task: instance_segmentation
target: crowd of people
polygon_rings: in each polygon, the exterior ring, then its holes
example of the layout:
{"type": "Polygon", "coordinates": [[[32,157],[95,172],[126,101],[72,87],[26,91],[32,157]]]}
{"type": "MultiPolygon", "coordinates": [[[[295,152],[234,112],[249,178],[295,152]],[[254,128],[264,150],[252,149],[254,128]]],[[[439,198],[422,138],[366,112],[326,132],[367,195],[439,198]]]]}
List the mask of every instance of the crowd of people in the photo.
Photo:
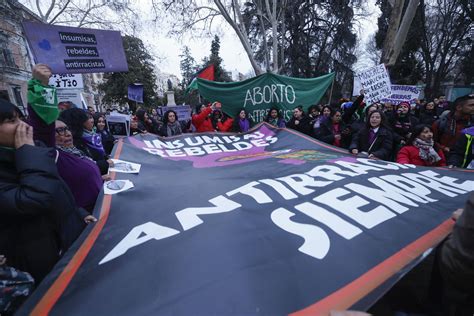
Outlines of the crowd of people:
{"type": "MultiPolygon", "coordinates": [[[[114,164],[110,157],[116,139],[107,128],[107,113],[97,113],[91,108],[86,111],[76,108],[59,111],[48,81],[52,71],[47,65],[39,64],[33,68],[33,78],[28,84],[28,118],[12,104],[0,99],[0,194],[2,202],[0,228],[0,284],[5,294],[0,300],[0,314],[12,312],[31,291],[49,272],[86,226],[97,221],[92,212],[104,181],[109,180],[108,169],[114,164]]],[[[286,123],[277,108],[270,109],[265,121],[273,126],[290,128],[334,146],[345,148],[350,154],[423,166],[448,166],[473,169],[474,95],[461,96],[451,105],[441,97],[429,102],[419,101],[413,106],[403,102],[394,106],[389,103],[365,104],[363,92],[353,102],[342,100],[337,104],[310,107],[307,115],[301,106],[296,107],[290,120],[286,123]]],[[[203,105],[188,121],[180,121],[177,113],[169,109],[161,118],[156,110],[137,109],[131,119],[130,134],[149,133],[169,137],[191,132],[248,132],[255,124],[243,108],[234,119],[223,113],[221,102],[203,105]]],[[[466,269],[472,278],[474,261],[469,262],[466,269]]],[[[469,223],[471,231],[469,237],[473,239],[473,223],[469,223]]],[[[474,259],[472,253],[462,258],[474,259]]],[[[474,251],[471,243],[470,251],[474,251]]]]}

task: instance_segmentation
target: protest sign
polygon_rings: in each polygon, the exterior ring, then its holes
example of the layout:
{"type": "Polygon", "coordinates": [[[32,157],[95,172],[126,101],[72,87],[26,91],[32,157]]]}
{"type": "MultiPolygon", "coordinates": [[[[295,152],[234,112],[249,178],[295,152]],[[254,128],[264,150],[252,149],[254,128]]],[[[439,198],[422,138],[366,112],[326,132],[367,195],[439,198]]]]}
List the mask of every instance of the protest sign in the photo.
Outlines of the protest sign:
{"type": "Polygon", "coordinates": [[[231,117],[236,117],[241,110],[245,109],[248,113],[251,119],[256,123],[262,122],[265,118],[272,107],[276,107],[285,120],[289,120],[292,116],[292,112],[295,107],[301,105],[306,112],[311,105],[318,103],[324,95],[334,79],[334,73],[329,74],[314,78],[294,78],[270,73],[263,74],[240,82],[221,82],[211,81],[200,78],[195,78],[200,95],[210,102],[218,101],[222,103],[222,110],[231,117]]]}
{"type": "Polygon", "coordinates": [[[285,315],[289,314],[326,315],[333,308],[365,310],[400,277],[413,260],[445,238],[452,226],[451,212],[463,205],[474,185],[472,173],[445,169],[432,169],[349,156],[346,151],[317,141],[290,130],[278,129],[266,124],[243,134],[190,133],[168,139],[146,134],[121,139],[115,148],[114,158],[141,164],[140,174],[112,173],[114,180],[131,180],[134,188],[114,195],[100,196],[94,212],[99,221],[86,230],[19,311],[18,315],[129,315],[285,315]]]}
{"type": "Polygon", "coordinates": [[[85,109],[86,107],[83,101],[82,92],[82,90],[74,89],[57,89],[58,106],[62,109],[67,109],[76,107],[85,109]]]}
{"type": "Polygon", "coordinates": [[[419,98],[421,91],[419,87],[411,85],[391,85],[391,89],[392,93],[390,97],[381,99],[381,102],[390,102],[393,104],[398,104],[402,102],[407,102],[411,104],[415,103],[415,100],[419,98]]]}
{"type": "Polygon", "coordinates": [[[73,73],[71,74],[82,73],[113,72],[128,71],[128,67],[122,43],[121,32],[61,26],[25,21],[23,27],[30,47],[34,56],[35,62],[48,64],[54,73],[59,74],[73,73]]]}
{"type": "Polygon", "coordinates": [[[168,110],[172,110],[176,112],[178,116],[177,120],[183,121],[187,121],[191,119],[191,109],[190,105],[182,105],[180,106],[163,106],[158,108],[158,112],[162,117],[168,110]]]}
{"type": "Polygon", "coordinates": [[[119,136],[126,136],[130,135],[130,117],[127,115],[122,114],[118,113],[111,113],[111,115],[107,115],[106,118],[107,126],[111,134],[119,136]]]}
{"type": "Polygon", "coordinates": [[[365,95],[364,99],[367,104],[372,104],[372,103],[381,101],[382,99],[391,96],[391,87],[390,78],[388,73],[384,65],[381,64],[379,65],[357,73],[356,75],[359,79],[361,84],[365,91],[365,95]]]}
{"type": "Polygon", "coordinates": [[[129,84],[128,87],[128,99],[139,103],[143,103],[143,95],[144,89],[143,84],[140,84],[137,83],[133,84],[129,84]]]}
{"type": "Polygon", "coordinates": [[[84,88],[83,79],[81,74],[54,74],[50,77],[49,81],[49,85],[54,87],[58,89],[82,89],[84,88]]]}

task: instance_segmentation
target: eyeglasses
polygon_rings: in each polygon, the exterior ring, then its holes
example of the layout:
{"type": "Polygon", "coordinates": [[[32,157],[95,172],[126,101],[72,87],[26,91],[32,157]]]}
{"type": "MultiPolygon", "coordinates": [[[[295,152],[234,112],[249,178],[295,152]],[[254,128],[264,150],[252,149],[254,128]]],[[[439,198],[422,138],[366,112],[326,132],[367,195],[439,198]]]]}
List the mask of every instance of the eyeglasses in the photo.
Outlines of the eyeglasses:
{"type": "Polygon", "coordinates": [[[71,131],[70,130],[67,126],[65,127],[60,127],[55,129],[56,133],[60,135],[61,136],[65,136],[66,133],[71,131]]]}

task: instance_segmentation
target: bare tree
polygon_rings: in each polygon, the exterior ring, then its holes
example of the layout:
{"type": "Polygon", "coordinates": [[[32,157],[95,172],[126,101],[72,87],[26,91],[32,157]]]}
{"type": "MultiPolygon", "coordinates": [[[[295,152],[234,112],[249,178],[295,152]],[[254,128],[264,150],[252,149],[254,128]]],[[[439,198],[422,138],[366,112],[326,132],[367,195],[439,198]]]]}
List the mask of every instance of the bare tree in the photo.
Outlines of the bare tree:
{"type": "Polygon", "coordinates": [[[130,27],[135,28],[136,14],[131,7],[129,1],[125,0],[116,0],[114,1],[104,0],[24,0],[22,2],[40,17],[43,22],[50,24],[72,25],[79,27],[92,27],[109,28],[121,26],[125,23],[130,27]]]}
{"type": "Polygon", "coordinates": [[[384,63],[388,66],[394,65],[400,53],[402,47],[405,42],[409,29],[415,15],[418,5],[419,7],[420,0],[409,0],[408,5],[402,20],[402,14],[405,3],[405,0],[392,0],[390,3],[392,7],[388,28],[384,42],[380,62],[384,63]]]}
{"type": "MultiPolygon", "coordinates": [[[[172,13],[174,34],[181,35],[188,31],[205,30],[210,30],[216,18],[224,21],[234,30],[242,45],[256,74],[261,74],[263,71],[262,65],[256,60],[255,51],[249,36],[249,26],[254,18],[259,20],[262,27],[268,24],[271,32],[267,32],[265,27],[260,33],[261,38],[258,40],[265,43],[270,42],[271,46],[267,47],[264,68],[276,73],[280,70],[280,61],[283,59],[281,55],[283,51],[281,43],[284,39],[281,32],[280,27],[289,0],[253,0],[244,2],[240,0],[216,0],[204,2],[189,0],[169,0],[164,3],[165,10],[172,13]],[[247,8],[255,8],[257,15],[249,19],[244,13],[247,8]]],[[[160,15],[161,11],[155,3],[155,12],[160,15]]]]}

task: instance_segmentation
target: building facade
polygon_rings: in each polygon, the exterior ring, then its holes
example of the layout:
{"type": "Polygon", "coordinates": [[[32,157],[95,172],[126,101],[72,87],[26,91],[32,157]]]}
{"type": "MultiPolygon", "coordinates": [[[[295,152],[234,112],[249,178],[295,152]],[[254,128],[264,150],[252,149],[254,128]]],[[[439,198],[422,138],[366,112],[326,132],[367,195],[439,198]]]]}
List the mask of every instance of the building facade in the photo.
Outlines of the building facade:
{"type": "Polygon", "coordinates": [[[32,62],[32,57],[28,47],[27,41],[22,28],[22,21],[26,20],[41,21],[38,17],[28,9],[14,0],[0,0],[0,97],[7,100],[16,105],[26,114],[27,96],[27,81],[31,78],[32,62]]]}

